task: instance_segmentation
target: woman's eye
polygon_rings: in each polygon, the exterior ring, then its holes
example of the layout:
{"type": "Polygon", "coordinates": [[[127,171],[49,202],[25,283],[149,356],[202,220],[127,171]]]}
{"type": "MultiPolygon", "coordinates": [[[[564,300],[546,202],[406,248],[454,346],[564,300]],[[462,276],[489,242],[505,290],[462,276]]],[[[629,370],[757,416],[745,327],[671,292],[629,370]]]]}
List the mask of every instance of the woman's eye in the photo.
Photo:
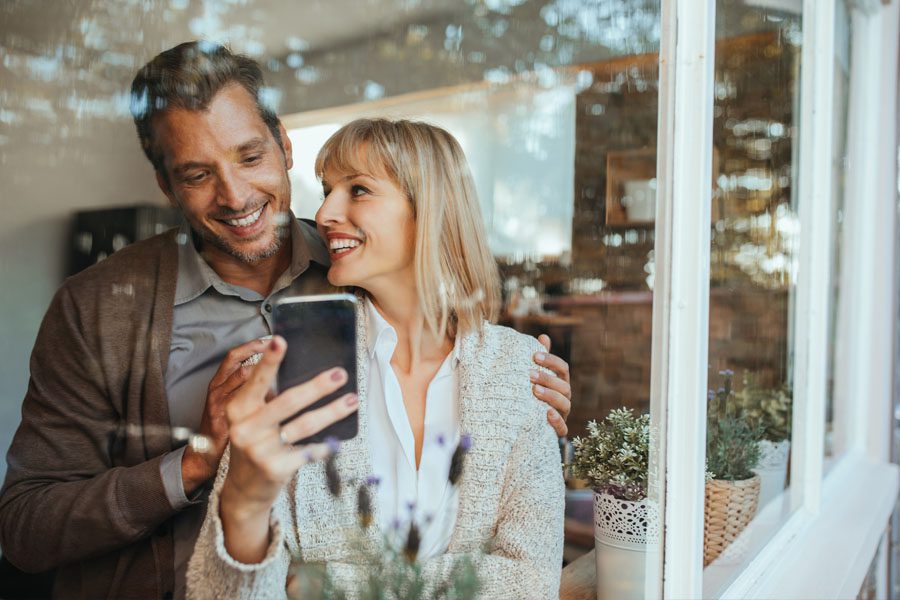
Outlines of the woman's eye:
{"type": "Polygon", "coordinates": [[[352,196],[356,197],[365,194],[369,193],[369,190],[363,186],[359,185],[353,185],[351,189],[352,196]]]}

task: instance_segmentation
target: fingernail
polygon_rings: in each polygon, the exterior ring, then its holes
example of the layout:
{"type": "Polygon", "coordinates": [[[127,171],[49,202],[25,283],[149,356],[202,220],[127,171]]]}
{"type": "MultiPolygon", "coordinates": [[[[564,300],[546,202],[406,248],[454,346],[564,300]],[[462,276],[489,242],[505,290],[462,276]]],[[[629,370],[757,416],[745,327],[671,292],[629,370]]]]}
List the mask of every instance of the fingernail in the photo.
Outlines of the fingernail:
{"type": "Polygon", "coordinates": [[[538,381],[539,377],[539,372],[535,369],[529,369],[529,376],[532,382],[533,381],[538,381]]]}
{"type": "Polygon", "coordinates": [[[539,352],[535,354],[535,360],[541,362],[545,360],[546,356],[546,354],[542,352],[539,352]]]}
{"type": "Polygon", "coordinates": [[[273,336],[268,345],[270,349],[274,350],[278,350],[280,345],[286,342],[279,336],[273,336]]]}
{"type": "Polygon", "coordinates": [[[338,367],[333,370],[330,376],[331,380],[337,382],[341,381],[345,378],[346,374],[343,368],[338,367]]]}
{"type": "Polygon", "coordinates": [[[345,402],[347,406],[352,407],[357,405],[358,403],[358,396],[355,394],[349,394],[349,395],[345,397],[345,402]]]}
{"type": "Polygon", "coordinates": [[[536,393],[542,394],[546,391],[544,387],[540,385],[535,385],[534,388],[536,393]]]}

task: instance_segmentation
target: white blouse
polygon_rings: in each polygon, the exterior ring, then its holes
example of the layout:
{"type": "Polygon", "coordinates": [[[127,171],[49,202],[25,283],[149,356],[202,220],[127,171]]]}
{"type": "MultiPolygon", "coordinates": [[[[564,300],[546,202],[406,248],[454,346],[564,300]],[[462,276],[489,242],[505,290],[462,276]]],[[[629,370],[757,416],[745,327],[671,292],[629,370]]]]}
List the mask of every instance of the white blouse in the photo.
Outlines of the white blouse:
{"type": "Polygon", "coordinates": [[[418,472],[416,468],[414,437],[404,405],[400,385],[390,363],[398,341],[395,329],[385,321],[371,301],[366,300],[368,315],[368,354],[370,362],[368,392],[369,448],[374,475],[379,479],[376,496],[376,514],[380,528],[397,544],[402,544],[405,539],[410,521],[415,520],[420,532],[419,560],[424,560],[442,554],[447,550],[457,517],[458,491],[448,480],[451,457],[460,439],[458,405],[458,342],[444,361],[427,389],[423,447],[418,472]]]}

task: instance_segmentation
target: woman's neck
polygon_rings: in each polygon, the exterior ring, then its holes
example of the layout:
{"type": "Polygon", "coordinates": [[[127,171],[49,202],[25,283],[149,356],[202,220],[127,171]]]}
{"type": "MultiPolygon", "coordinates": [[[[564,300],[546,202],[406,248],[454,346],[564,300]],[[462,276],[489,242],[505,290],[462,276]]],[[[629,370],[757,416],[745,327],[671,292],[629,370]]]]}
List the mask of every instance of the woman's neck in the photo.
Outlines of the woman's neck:
{"type": "Polygon", "coordinates": [[[424,363],[430,363],[434,361],[442,362],[453,348],[453,341],[448,335],[438,336],[428,327],[421,309],[415,289],[395,289],[376,295],[370,293],[370,298],[381,315],[395,329],[398,340],[392,361],[394,368],[408,374],[424,363]]]}

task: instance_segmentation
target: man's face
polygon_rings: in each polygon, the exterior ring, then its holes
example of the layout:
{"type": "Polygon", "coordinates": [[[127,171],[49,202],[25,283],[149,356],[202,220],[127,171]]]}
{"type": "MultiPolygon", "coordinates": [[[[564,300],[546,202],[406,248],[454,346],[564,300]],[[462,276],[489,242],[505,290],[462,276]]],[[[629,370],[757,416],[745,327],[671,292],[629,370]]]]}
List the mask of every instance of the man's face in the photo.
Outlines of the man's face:
{"type": "Polygon", "coordinates": [[[225,87],[215,95],[205,112],[171,108],[153,121],[156,144],[163,157],[165,179],[157,172],[158,183],[172,204],[181,209],[191,227],[204,241],[204,252],[210,262],[221,260],[252,264],[275,255],[281,247],[289,221],[287,217],[290,207],[290,185],[287,171],[292,165],[290,141],[282,128],[283,149],[273,136],[259,114],[253,98],[242,86],[236,84],[225,87]]]}

